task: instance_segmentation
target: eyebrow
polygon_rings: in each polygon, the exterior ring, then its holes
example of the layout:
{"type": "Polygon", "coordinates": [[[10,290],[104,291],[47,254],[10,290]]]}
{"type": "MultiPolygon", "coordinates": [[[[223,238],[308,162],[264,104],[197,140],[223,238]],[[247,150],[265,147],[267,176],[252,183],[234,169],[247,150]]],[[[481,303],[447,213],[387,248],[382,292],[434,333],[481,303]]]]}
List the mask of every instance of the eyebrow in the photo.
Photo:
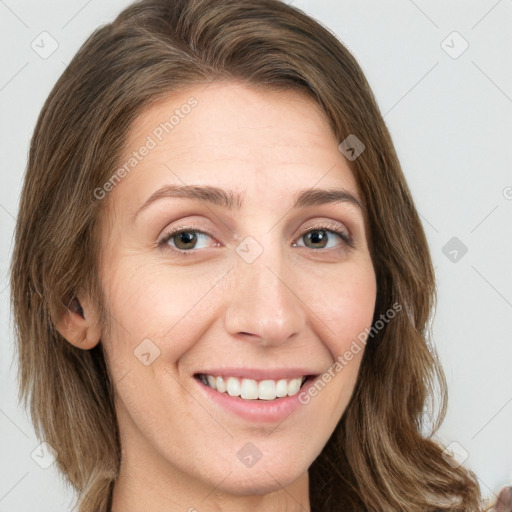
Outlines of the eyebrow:
{"type": "MultiPolygon", "coordinates": [[[[153,203],[164,198],[186,198],[204,202],[228,209],[235,210],[239,210],[243,203],[243,195],[242,193],[206,185],[166,185],[154,192],[137,210],[133,216],[133,221],[144,210],[153,203]]],[[[320,189],[316,188],[299,191],[295,194],[292,209],[304,208],[326,204],[335,203],[347,203],[355,205],[364,210],[363,204],[356,196],[346,189],[320,189]]]]}

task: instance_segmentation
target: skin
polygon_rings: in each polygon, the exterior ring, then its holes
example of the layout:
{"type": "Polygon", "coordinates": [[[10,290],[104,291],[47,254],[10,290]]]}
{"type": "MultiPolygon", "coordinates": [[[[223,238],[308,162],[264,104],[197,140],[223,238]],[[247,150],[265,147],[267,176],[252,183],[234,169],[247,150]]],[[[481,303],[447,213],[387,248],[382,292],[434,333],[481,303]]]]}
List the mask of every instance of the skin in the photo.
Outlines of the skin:
{"type": "Polygon", "coordinates": [[[308,469],[326,443],[345,410],[355,386],[364,349],[360,351],[310,403],[302,405],[280,423],[249,422],[211,402],[198,386],[192,375],[202,367],[239,366],[256,368],[307,367],[319,373],[326,371],[364,329],[371,326],[376,296],[376,279],[369,251],[365,215],[359,207],[346,201],[291,210],[293,193],[310,188],[344,188],[360,199],[356,181],[318,104],[294,91],[270,92],[235,82],[192,88],[158,101],[136,119],[130,130],[122,163],[145,143],[149,134],[193,95],[198,104],[109,194],[102,223],[103,252],[101,280],[111,320],[110,333],[99,324],[94,302],[79,296],[86,318],[72,311],[60,324],[60,331],[74,344],[87,350],[102,341],[114,384],[122,450],[121,470],[114,489],[113,511],[309,511],[308,469]],[[154,203],[133,220],[134,213],[154,191],[166,184],[207,184],[244,193],[242,208],[235,211],[187,198],[167,198],[154,203]],[[179,255],[179,236],[158,249],[156,243],[173,228],[184,227],[205,232],[187,258],[179,255]],[[351,236],[354,246],[350,248],[337,234],[327,230],[327,248],[306,238],[308,230],[327,223],[327,229],[338,228],[351,236]],[[264,251],[251,264],[240,257],[235,248],[248,236],[253,237],[264,251]],[[147,367],[133,353],[143,339],[151,339],[161,354],[147,367]],[[249,441],[263,454],[252,468],[243,466],[236,453],[249,441]]]}

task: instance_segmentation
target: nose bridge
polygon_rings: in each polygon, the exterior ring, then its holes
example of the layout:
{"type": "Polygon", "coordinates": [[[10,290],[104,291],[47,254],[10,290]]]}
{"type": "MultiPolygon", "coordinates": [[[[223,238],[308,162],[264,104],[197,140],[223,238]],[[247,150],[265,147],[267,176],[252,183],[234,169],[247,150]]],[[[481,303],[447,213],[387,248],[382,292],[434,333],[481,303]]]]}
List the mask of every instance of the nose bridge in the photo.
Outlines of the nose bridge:
{"type": "Polygon", "coordinates": [[[267,345],[284,343],[294,334],[301,331],[304,325],[302,302],[293,290],[295,277],[291,262],[280,240],[275,238],[275,232],[259,235],[259,240],[251,236],[246,237],[236,249],[237,255],[233,278],[233,287],[226,313],[226,329],[233,335],[247,334],[253,340],[267,345]]]}

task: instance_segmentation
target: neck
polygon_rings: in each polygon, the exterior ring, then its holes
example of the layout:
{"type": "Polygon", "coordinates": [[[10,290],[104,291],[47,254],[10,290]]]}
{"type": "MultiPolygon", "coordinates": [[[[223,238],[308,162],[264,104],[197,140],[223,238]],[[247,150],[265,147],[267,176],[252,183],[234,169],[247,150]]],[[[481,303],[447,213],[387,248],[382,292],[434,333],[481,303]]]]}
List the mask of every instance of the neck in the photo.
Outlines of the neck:
{"type": "Polygon", "coordinates": [[[310,512],[309,495],[309,481],[308,472],[303,473],[297,480],[288,486],[267,494],[259,495],[236,495],[220,490],[220,484],[217,488],[202,484],[185,475],[175,472],[163,475],[155,471],[147,471],[143,465],[130,465],[122,463],[120,473],[113,490],[111,512],[137,512],[141,510],[148,512],[165,510],[171,512],[177,511],[198,512],[208,511],[213,512],[310,512]]]}

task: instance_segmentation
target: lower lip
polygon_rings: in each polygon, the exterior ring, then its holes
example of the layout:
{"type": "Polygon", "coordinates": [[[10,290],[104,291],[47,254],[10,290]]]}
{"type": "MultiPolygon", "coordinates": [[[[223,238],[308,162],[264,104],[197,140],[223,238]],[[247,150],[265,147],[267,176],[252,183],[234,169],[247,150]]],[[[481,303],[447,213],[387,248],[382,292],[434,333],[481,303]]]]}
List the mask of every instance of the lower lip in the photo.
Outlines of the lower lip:
{"type": "Polygon", "coordinates": [[[221,393],[208,386],[196,377],[194,379],[202,390],[212,402],[233,413],[249,421],[264,422],[270,423],[282,421],[300,406],[303,405],[299,400],[299,395],[313,385],[316,379],[314,378],[308,378],[304,385],[300,388],[299,392],[294,395],[267,401],[258,399],[250,400],[232,396],[227,393],[221,393]]]}

